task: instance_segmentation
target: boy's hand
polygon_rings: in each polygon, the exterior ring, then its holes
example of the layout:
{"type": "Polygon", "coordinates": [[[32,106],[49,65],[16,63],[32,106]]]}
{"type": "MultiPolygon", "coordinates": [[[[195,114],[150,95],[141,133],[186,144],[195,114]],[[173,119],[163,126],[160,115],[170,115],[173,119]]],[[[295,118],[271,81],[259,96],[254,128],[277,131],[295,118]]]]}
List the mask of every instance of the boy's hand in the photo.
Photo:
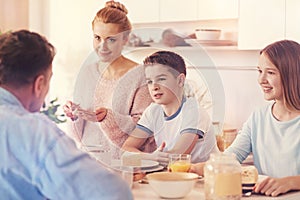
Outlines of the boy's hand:
{"type": "Polygon", "coordinates": [[[161,165],[166,166],[168,165],[169,159],[169,153],[163,152],[162,152],[165,146],[165,142],[164,142],[152,153],[148,154],[144,154],[142,155],[143,159],[153,160],[159,162],[161,165]]]}

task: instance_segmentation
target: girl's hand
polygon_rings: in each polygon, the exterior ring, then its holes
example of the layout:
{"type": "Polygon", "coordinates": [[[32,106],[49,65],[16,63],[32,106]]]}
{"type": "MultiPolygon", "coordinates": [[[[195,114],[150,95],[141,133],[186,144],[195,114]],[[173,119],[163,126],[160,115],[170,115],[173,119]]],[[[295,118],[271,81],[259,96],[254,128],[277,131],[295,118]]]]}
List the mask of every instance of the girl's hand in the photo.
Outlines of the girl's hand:
{"type": "Polygon", "coordinates": [[[73,121],[77,119],[78,117],[72,113],[75,111],[74,105],[76,105],[71,101],[67,101],[65,105],[63,106],[63,110],[67,117],[68,117],[73,121]]]}
{"type": "Polygon", "coordinates": [[[292,177],[276,178],[269,177],[256,184],[254,190],[256,193],[260,193],[264,194],[268,196],[272,196],[274,197],[287,192],[293,189],[294,190],[292,177]]]}
{"type": "Polygon", "coordinates": [[[106,117],[107,113],[107,109],[103,107],[96,109],[96,117],[98,122],[100,122],[106,117]]]}

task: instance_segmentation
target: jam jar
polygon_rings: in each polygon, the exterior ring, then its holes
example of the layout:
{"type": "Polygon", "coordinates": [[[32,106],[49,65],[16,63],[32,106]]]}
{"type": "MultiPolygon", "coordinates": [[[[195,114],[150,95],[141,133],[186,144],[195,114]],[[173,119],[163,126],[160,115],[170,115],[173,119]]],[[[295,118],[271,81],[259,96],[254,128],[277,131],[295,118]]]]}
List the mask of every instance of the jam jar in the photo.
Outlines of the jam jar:
{"type": "Polygon", "coordinates": [[[240,200],[242,196],[241,170],[242,171],[240,163],[236,159],[234,154],[212,153],[209,160],[206,163],[204,167],[204,178],[205,182],[204,186],[205,192],[205,200],[240,200]]]}

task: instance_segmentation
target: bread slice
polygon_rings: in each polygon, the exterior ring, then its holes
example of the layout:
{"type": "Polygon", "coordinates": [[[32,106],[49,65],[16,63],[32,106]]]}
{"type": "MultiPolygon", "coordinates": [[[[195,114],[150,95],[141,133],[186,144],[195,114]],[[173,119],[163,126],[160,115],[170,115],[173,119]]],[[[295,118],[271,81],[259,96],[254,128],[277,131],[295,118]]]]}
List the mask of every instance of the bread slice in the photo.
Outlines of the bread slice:
{"type": "Polygon", "coordinates": [[[128,152],[124,154],[123,155],[121,159],[121,162],[122,166],[141,166],[142,162],[141,161],[141,154],[139,153],[128,153],[128,152]]]}

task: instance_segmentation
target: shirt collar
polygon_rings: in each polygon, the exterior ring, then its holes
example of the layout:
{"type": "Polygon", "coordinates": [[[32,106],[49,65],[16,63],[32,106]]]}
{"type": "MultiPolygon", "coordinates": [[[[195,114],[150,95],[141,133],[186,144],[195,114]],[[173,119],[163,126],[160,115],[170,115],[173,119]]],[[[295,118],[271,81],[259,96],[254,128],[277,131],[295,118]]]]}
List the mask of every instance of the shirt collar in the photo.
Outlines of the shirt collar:
{"type": "Polygon", "coordinates": [[[164,112],[164,118],[166,121],[174,119],[180,112],[183,105],[186,101],[186,97],[184,95],[180,106],[176,112],[172,115],[168,117],[164,112]]]}
{"type": "Polygon", "coordinates": [[[0,106],[3,105],[11,105],[19,107],[24,109],[25,111],[25,109],[21,103],[12,93],[5,89],[1,87],[0,88],[0,106]]]}

